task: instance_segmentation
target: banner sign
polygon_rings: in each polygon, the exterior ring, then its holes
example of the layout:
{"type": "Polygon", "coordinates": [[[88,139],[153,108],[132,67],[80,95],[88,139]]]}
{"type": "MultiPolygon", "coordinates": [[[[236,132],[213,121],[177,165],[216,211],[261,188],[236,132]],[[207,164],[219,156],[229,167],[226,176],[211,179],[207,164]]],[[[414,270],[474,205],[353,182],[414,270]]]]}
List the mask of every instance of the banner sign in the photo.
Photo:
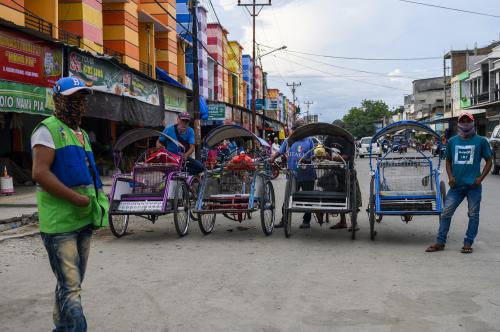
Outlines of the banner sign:
{"type": "Polygon", "coordinates": [[[187,112],[187,99],[186,92],[166,86],[162,86],[163,91],[164,103],[165,103],[164,107],[166,110],[178,112],[187,112]]]}
{"type": "Polygon", "coordinates": [[[0,32],[0,78],[6,80],[19,82],[48,87],[52,87],[57,80],[62,77],[62,66],[63,62],[62,47],[53,45],[45,41],[38,40],[30,36],[19,33],[4,30],[0,32]]]}
{"type": "Polygon", "coordinates": [[[7,112],[28,113],[42,115],[51,115],[54,109],[54,106],[52,96],[52,89],[50,88],[5,81],[0,81],[0,112],[7,112]]]}
{"type": "Polygon", "coordinates": [[[208,119],[213,120],[224,120],[226,117],[226,105],[224,104],[219,103],[217,104],[208,104],[208,119]]]}
{"type": "Polygon", "coordinates": [[[243,113],[240,111],[242,110],[233,108],[233,113],[232,111],[233,117],[233,121],[238,124],[241,124],[242,120],[241,114],[243,113]]]}
{"type": "Polygon", "coordinates": [[[73,50],[69,54],[69,75],[78,77],[87,84],[92,85],[92,89],[103,92],[134,98],[146,103],[159,106],[159,90],[157,84],[132,73],[126,71],[110,62],[100,59],[73,50]]]}
{"type": "Polygon", "coordinates": [[[268,99],[268,105],[267,105],[269,110],[278,110],[278,99],[268,99]]]}
{"type": "Polygon", "coordinates": [[[243,121],[242,122],[243,127],[249,130],[250,128],[250,114],[246,112],[243,111],[242,114],[243,121]]]}
{"type": "Polygon", "coordinates": [[[263,110],[265,107],[265,99],[258,98],[260,99],[256,99],[256,110],[263,110]]]}

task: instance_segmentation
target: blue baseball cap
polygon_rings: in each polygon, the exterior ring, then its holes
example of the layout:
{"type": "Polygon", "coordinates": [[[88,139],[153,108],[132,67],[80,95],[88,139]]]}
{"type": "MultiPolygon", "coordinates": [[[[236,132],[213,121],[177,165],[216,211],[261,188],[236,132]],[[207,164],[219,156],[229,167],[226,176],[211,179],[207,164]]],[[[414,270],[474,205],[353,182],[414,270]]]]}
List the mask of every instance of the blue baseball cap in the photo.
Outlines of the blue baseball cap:
{"type": "Polygon", "coordinates": [[[82,91],[91,94],[93,90],[89,88],[83,81],[76,77],[63,77],[56,82],[53,88],[54,95],[59,95],[68,96],[78,91],[82,91]]]}

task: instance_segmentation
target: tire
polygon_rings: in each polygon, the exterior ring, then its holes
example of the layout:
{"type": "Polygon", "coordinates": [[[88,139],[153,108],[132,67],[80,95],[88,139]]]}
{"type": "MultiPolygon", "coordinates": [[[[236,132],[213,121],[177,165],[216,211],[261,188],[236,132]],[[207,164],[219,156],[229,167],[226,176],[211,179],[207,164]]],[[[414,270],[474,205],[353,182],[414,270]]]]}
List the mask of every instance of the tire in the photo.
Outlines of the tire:
{"type": "Polygon", "coordinates": [[[189,184],[190,198],[190,216],[191,220],[196,221],[198,216],[196,214],[192,213],[192,208],[196,206],[198,195],[200,183],[200,181],[197,177],[193,177],[190,186],[189,184]]]}
{"type": "Polygon", "coordinates": [[[286,183],[285,196],[285,207],[283,212],[283,216],[284,228],[285,237],[288,238],[291,236],[291,230],[292,212],[288,211],[287,206],[288,208],[288,203],[290,198],[291,192],[291,187],[293,179],[289,178],[286,183]]]}
{"type": "Polygon", "coordinates": [[[214,214],[198,214],[198,222],[201,232],[205,235],[209,234],[213,231],[215,224],[216,216],[215,212],[214,214]]]}
{"type": "MultiPolygon", "coordinates": [[[[352,196],[351,204],[352,212],[350,213],[351,227],[352,228],[351,235],[351,239],[355,241],[356,235],[357,221],[358,209],[357,204],[356,189],[354,188],[352,196]]],[[[354,180],[350,182],[352,183],[350,184],[355,184],[356,182],[356,177],[355,173],[350,177],[354,180]]]]}
{"type": "Polygon", "coordinates": [[[497,156],[493,155],[493,165],[491,169],[491,174],[496,175],[498,175],[500,172],[500,166],[496,165],[495,161],[497,156]]]}
{"type": "Polygon", "coordinates": [[[115,237],[119,238],[126,234],[126,232],[128,225],[129,219],[129,215],[115,215],[109,214],[108,217],[110,229],[112,233],[115,237]]]}
{"type": "Polygon", "coordinates": [[[179,237],[187,235],[189,227],[190,219],[190,191],[185,182],[179,182],[176,189],[174,199],[173,205],[174,221],[175,228],[179,237]]]}
{"type": "Polygon", "coordinates": [[[374,179],[376,179],[372,176],[370,184],[370,188],[369,209],[369,214],[370,234],[370,238],[371,240],[375,240],[376,232],[374,228],[376,219],[375,212],[375,206],[374,179]]]}
{"type": "Polygon", "coordinates": [[[264,233],[267,237],[272,234],[274,228],[275,216],[275,200],[274,189],[272,184],[270,180],[264,181],[265,181],[262,192],[260,196],[260,209],[261,225],[264,233]]]}

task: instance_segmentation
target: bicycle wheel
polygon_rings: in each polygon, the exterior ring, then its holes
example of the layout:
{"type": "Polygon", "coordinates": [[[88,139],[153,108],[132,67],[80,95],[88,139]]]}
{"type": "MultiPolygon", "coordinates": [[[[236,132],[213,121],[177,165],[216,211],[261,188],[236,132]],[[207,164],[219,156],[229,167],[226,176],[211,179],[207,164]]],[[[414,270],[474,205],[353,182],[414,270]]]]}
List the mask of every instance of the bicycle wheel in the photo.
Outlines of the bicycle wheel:
{"type": "Polygon", "coordinates": [[[192,208],[196,206],[198,195],[200,183],[200,181],[197,177],[193,177],[191,183],[189,187],[190,197],[190,219],[196,221],[197,221],[197,215],[192,212],[192,208]]]}
{"type": "Polygon", "coordinates": [[[216,215],[215,213],[211,214],[198,214],[198,222],[201,232],[206,235],[211,233],[213,230],[215,225],[216,215]]]}
{"type": "Polygon", "coordinates": [[[260,199],[260,211],[261,223],[264,234],[268,236],[272,234],[274,228],[275,214],[275,198],[273,186],[270,180],[266,180],[268,181],[262,180],[265,181],[262,191],[260,199]]]}
{"type": "MultiPolygon", "coordinates": [[[[352,230],[351,234],[351,238],[353,241],[356,237],[357,221],[358,210],[357,203],[356,190],[357,189],[353,188],[353,193],[351,199],[351,208],[352,210],[350,214],[351,224],[351,230],[352,230]]],[[[354,175],[354,181],[351,181],[351,183],[355,183],[356,179],[354,175]]]]}
{"type": "Polygon", "coordinates": [[[115,237],[119,238],[126,234],[126,230],[127,230],[129,219],[129,215],[115,215],[109,214],[108,217],[109,221],[110,229],[112,233],[115,237]]]}
{"type": "Polygon", "coordinates": [[[287,209],[288,207],[288,203],[290,198],[291,192],[291,183],[292,179],[290,177],[287,181],[286,185],[285,194],[285,207],[283,212],[283,216],[284,228],[285,237],[289,238],[291,235],[291,230],[292,212],[291,212],[287,209]]]}
{"type": "Polygon", "coordinates": [[[374,182],[374,177],[372,176],[370,184],[370,189],[369,208],[369,214],[370,234],[370,239],[374,241],[376,234],[376,230],[375,232],[374,227],[376,219],[375,212],[375,203],[374,182]]]}
{"type": "Polygon", "coordinates": [[[175,193],[173,205],[174,221],[175,228],[179,237],[185,236],[188,232],[190,217],[190,195],[189,190],[187,186],[184,182],[178,182],[175,193]]]}

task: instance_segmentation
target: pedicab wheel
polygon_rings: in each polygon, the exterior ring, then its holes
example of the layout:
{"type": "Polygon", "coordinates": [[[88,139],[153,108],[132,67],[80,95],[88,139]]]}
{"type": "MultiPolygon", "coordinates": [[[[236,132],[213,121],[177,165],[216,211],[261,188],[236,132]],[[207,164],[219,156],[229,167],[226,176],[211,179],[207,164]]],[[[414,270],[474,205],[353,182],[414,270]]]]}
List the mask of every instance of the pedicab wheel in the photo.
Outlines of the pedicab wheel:
{"type": "Polygon", "coordinates": [[[291,183],[293,179],[294,178],[289,178],[286,183],[285,195],[285,199],[283,213],[283,218],[285,238],[289,238],[291,235],[292,213],[292,212],[288,210],[288,205],[291,194],[291,183]]]}
{"type": "MultiPolygon", "coordinates": [[[[192,207],[196,206],[199,189],[200,184],[200,180],[196,177],[193,177],[190,186],[189,184],[190,200],[190,205],[191,209],[192,207]]],[[[198,216],[192,212],[190,208],[190,219],[196,221],[198,216]]]]}
{"type": "MultiPolygon", "coordinates": [[[[357,196],[356,189],[354,189],[352,195],[350,205],[351,203],[351,208],[352,210],[350,214],[351,224],[351,238],[353,241],[356,237],[357,221],[358,210],[357,203],[357,196]]],[[[354,184],[356,183],[356,174],[354,170],[351,178],[354,180],[350,182],[354,184]]]]}
{"type": "Polygon", "coordinates": [[[268,236],[272,234],[274,228],[275,214],[275,198],[274,191],[272,183],[268,179],[267,181],[263,180],[265,181],[260,198],[260,213],[262,229],[266,236],[268,236]]]}
{"type": "Polygon", "coordinates": [[[109,214],[108,218],[109,220],[110,229],[112,233],[115,237],[119,238],[126,234],[126,232],[128,225],[129,219],[129,215],[115,215],[109,214]]]}
{"type": "Polygon", "coordinates": [[[201,232],[206,235],[211,233],[213,230],[215,225],[216,215],[217,214],[198,214],[198,222],[201,232]]]}
{"type": "Polygon", "coordinates": [[[187,186],[184,182],[180,182],[177,186],[175,192],[173,206],[174,218],[174,222],[175,228],[179,237],[185,236],[188,232],[190,217],[190,194],[189,190],[187,186]]]}
{"type": "MultiPolygon", "coordinates": [[[[371,178],[370,187],[369,210],[369,214],[370,232],[370,239],[374,241],[376,234],[374,227],[376,219],[375,212],[375,205],[374,184],[374,177],[371,178]]],[[[383,216],[380,216],[380,220],[381,218],[383,216]]]]}

